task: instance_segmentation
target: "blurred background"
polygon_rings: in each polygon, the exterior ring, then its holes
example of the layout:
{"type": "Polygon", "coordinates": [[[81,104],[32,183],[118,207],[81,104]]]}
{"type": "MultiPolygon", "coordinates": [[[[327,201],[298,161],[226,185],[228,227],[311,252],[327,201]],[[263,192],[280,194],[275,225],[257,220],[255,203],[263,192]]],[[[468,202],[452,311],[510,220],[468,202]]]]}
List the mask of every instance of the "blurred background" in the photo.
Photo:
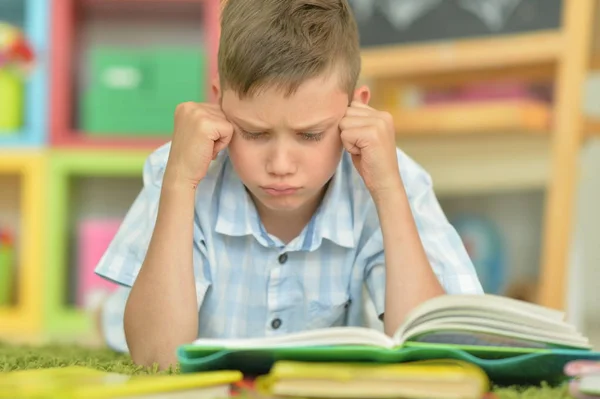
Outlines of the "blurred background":
{"type": "MultiPolygon", "coordinates": [[[[464,240],[486,292],[514,297],[564,310],[571,321],[600,346],[600,216],[600,3],[594,0],[351,0],[360,28],[363,51],[362,81],[373,88],[373,106],[393,113],[400,147],[430,172],[442,207],[464,240]]],[[[0,340],[36,341],[59,340],[98,343],[94,312],[114,286],[96,277],[92,272],[142,185],[141,172],[146,155],[170,138],[174,107],[182,101],[210,101],[209,82],[216,72],[220,0],[0,0],[0,340]]]]}

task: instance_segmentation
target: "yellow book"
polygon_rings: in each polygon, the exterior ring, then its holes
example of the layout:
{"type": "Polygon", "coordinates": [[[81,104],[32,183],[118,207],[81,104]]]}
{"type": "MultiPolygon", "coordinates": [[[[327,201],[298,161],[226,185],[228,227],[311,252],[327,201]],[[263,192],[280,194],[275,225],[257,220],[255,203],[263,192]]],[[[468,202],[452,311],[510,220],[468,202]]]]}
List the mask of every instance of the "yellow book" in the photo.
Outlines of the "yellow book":
{"type": "Polygon", "coordinates": [[[449,399],[480,399],[489,391],[490,385],[488,377],[482,369],[470,363],[454,360],[429,360],[395,364],[358,364],[336,363],[310,363],[283,361],[275,363],[269,374],[258,378],[256,382],[257,391],[267,395],[312,398],[403,398],[407,399],[426,398],[449,399]]]}
{"type": "Polygon", "coordinates": [[[179,375],[148,375],[132,376],[102,371],[83,367],[71,366],[69,367],[29,370],[0,373],[0,398],[13,399],[27,398],[36,399],[72,399],[79,398],[92,399],[143,398],[154,399],[171,398],[175,399],[200,398],[228,398],[230,391],[230,385],[241,380],[243,376],[239,371],[219,371],[179,375]]]}

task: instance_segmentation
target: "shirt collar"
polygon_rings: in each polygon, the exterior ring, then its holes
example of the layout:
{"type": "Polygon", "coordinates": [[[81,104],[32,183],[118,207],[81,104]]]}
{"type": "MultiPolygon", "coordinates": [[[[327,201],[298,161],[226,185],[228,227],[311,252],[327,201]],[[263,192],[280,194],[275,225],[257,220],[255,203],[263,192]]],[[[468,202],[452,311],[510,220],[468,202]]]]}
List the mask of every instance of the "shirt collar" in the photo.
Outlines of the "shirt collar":
{"type": "Polygon", "coordinates": [[[261,224],[255,207],[245,187],[235,172],[231,163],[228,157],[224,161],[224,165],[222,171],[220,190],[216,190],[219,198],[218,202],[217,215],[215,230],[218,233],[231,236],[242,236],[252,234],[262,244],[266,246],[273,245],[261,224]]]}
{"type": "MultiPolygon", "coordinates": [[[[353,212],[349,186],[352,174],[349,168],[353,167],[347,158],[343,158],[330,182],[321,204],[312,218],[301,234],[301,246],[297,249],[313,251],[319,248],[323,238],[327,239],[342,247],[351,248],[355,246],[353,223],[353,212]]],[[[252,234],[263,246],[274,246],[275,242],[264,229],[258,215],[256,208],[245,187],[235,172],[228,157],[226,158],[222,172],[221,189],[217,191],[219,195],[215,232],[231,236],[242,236],[252,234]]]]}
{"type": "Polygon", "coordinates": [[[351,196],[351,181],[353,165],[344,154],[330,182],[326,193],[315,215],[307,227],[307,240],[312,230],[312,243],[304,243],[308,250],[315,250],[321,245],[323,237],[324,238],[342,247],[351,248],[355,247],[354,226],[354,215],[351,196]],[[310,223],[314,223],[314,228],[310,228],[310,223]]]}

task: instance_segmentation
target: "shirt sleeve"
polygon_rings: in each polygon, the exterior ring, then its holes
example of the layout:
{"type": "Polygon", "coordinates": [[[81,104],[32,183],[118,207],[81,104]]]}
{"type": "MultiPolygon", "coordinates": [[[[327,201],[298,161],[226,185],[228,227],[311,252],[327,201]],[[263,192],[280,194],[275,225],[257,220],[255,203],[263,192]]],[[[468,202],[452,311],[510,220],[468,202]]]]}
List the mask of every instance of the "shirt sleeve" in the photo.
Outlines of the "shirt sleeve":
{"type": "MultiPolygon", "coordinates": [[[[143,188],[127,213],[118,231],[95,269],[95,273],[120,285],[117,289],[103,304],[100,315],[100,329],[104,339],[108,346],[117,351],[127,351],[124,329],[124,311],[128,296],[145,258],[156,221],[164,171],[170,146],[166,145],[152,153],[145,163],[143,170],[143,188]]],[[[202,249],[203,234],[196,222],[194,228],[193,262],[198,308],[202,305],[206,293],[210,285],[210,273],[207,260],[202,249]]]]}
{"type": "MultiPolygon", "coordinates": [[[[402,152],[398,151],[399,166],[417,229],[427,257],[434,273],[447,294],[483,294],[482,288],[474,267],[456,230],[449,222],[440,205],[434,192],[431,177],[415,162],[402,152]]],[[[383,243],[383,238],[380,226],[369,228],[369,222],[365,226],[372,231],[360,252],[361,260],[365,265],[365,283],[378,315],[382,316],[384,312],[385,300],[385,261],[383,243]]],[[[377,214],[372,211],[371,220],[377,218],[377,214]]]]}
{"type": "Polygon", "coordinates": [[[414,161],[398,149],[399,166],[405,186],[414,219],[427,257],[434,272],[447,294],[482,294],[483,290],[474,267],[461,238],[455,228],[451,225],[441,207],[435,194],[431,177],[414,161]]]}
{"type": "MultiPolygon", "coordinates": [[[[127,213],[119,229],[95,269],[97,275],[126,287],[132,287],[135,280],[144,261],[153,232],[156,221],[164,172],[170,148],[168,144],[151,154],[145,163],[143,171],[143,187],[127,213]]],[[[204,240],[203,234],[198,224],[194,223],[193,244],[193,262],[194,272],[198,294],[205,292],[207,287],[210,283],[210,274],[205,254],[201,247],[204,240]]],[[[199,297],[199,306],[201,301],[199,297]]]]}
{"type": "Polygon", "coordinates": [[[156,221],[164,171],[164,167],[168,154],[168,148],[162,147],[149,156],[144,165],[143,172],[143,187],[125,216],[116,234],[95,269],[96,274],[124,286],[131,287],[136,279],[146,254],[156,221]]]}

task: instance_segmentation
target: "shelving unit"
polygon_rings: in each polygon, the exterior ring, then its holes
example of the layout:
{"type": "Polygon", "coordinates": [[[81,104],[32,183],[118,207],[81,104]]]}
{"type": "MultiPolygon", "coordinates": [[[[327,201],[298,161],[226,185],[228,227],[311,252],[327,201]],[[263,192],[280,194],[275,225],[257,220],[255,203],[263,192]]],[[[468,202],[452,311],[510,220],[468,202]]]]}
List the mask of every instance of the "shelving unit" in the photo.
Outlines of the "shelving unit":
{"type": "Polygon", "coordinates": [[[0,132],[0,147],[40,147],[46,142],[46,116],[48,79],[49,51],[49,23],[47,16],[50,11],[49,0],[23,0],[14,4],[22,3],[23,11],[23,21],[10,21],[23,29],[36,54],[36,68],[32,76],[28,77],[25,90],[25,117],[24,126],[17,131],[5,132],[0,132]]]}
{"type": "Polygon", "coordinates": [[[598,129],[597,121],[586,119],[582,114],[582,93],[584,80],[591,65],[595,0],[564,0],[561,27],[555,31],[516,34],[480,39],[466,39],[430,44],[388,46],[364,51],[363,78],[373,83],[377,96],[373,99],[378,107],[389,110],[396,115],[398,126],[398,144],[431,172],[441,192],[490,192],[529,187],[543,187],[546,193],[539,284],[539,304],[562,309],[566,300],[568,257],[571,241],[571,229],[578,155],[584,135],[598,129]],[[554,82],[555,96],[553,105],[488,103],[471,106],[428,107],[420,110],[403,109],[398,101],[399,93],[409,85],[450,86],[467,82],[476,82],[502,77],[527,79],[533,81],[548,80],[554,82]],[[516,143],[527,143],[525,148],[516,143]],[[532,132],[540,137],[531,137],[532,132]]]}
{"type": "MultiPolygon", "coordinates": [[[[53,150],[50,156],[49,179],[48,187],[49,191],[48,205],[49,219],[48,229],[45,235],[48,240],[48,261],[45,268],[44,279],[46,283],[44,306],[46,332],[52,337],[85,337],[93,332],[93,319],[94,315],[76,307],[68,298],[71,290],[68,283],[74,271],[73,220],[77,204],[72,203],[71,191],[74,178],[97,178],[102,177],[114,179],[130,178],[140,186],[143,166],[149,152],[141,150],[88,150],[79,151],[53,150]]],[[[115,210],[121,218],[125,216],[127,208],[115,210]]],[[[112,195],[106,195],[107,202],[112,195]]],[[[129,198],[128,203],[132,202],[134,198],[129,198]]],[[[120,193],[112,193],[113,197],[120,193]]]]}
{"type": "MultiPolygon", "coordinates": [[[[0,307],[0,335],[11,337],[34,337],[39,334],[42,327],[42,281],[39,277],[43,274],[43,270],[46,249],[43,235],[45,231],[46,223],[43,200],[46,187],[46,159],[45,155],[32,151],[0,150],[0,175],[18,179],[17,188],[18,221],[15,227],[18,234],[16,240],[17,250],[16,261],[16,301],[13,306],[0,307]]],[[[0,186],[0,190],[8,195],[9,187],[0,186]]]]}
{"type": "Polygon", "coordinates": [[[129,135],[104,132],[100,135],[83,131],[77,117],[81,111],[82,89],[85,85],[89,68],[89,48],[106,45],[122,48],[139,48],[156,43],[171,46],[179,44],[203,48],[209,62],[206,71],[206,96],[211,97],[210,80],[216,73],[216,55],[218,43],[218,30],[219,0],[60,0],[53,3],[51,15],[53,48],[51,61],[52,69],[50,100],[50,145],[49,191],[48,198],[51,230],[47,230],[49,253],[45,277],[45,333],[52,339],[87,339],[95,335],[94,314],[80,306],[74,298],[78,282],[74,276],[77,268],[76,227],[79,220],[91,214],[101,218],[123,218],[142,185],[141,175],[143,164],[150,152],[170,139],[170,131],[163,134],[129,135]],[[113,201],[124,192],[122,201],[113,201]]]}

